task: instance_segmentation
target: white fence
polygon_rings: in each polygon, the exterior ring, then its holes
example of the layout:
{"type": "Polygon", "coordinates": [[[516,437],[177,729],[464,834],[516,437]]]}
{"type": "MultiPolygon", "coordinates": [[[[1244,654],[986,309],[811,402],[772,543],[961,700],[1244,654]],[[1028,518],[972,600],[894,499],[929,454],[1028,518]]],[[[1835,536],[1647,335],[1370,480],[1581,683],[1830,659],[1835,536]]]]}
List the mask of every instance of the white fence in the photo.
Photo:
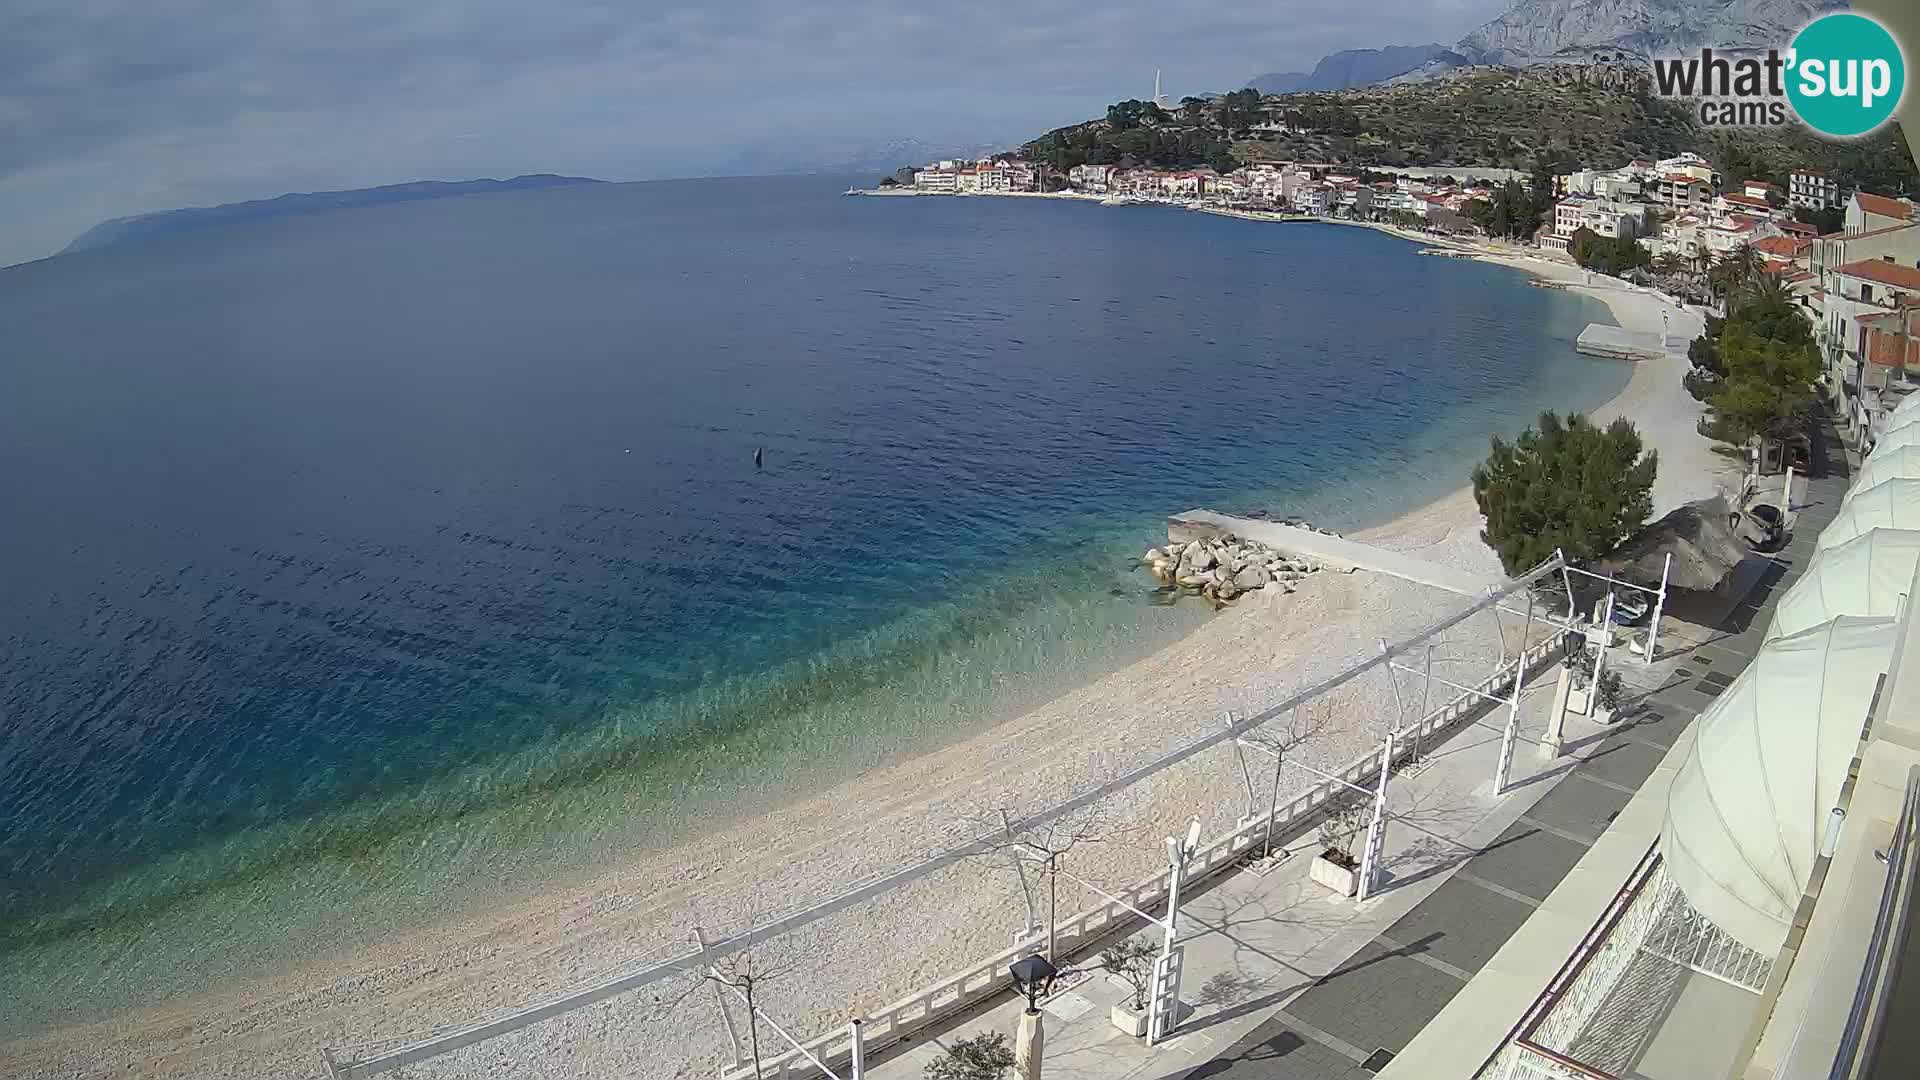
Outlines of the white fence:
{"type": "MultiPolygon", "coordinates": [[[[1009,964],[1023,956],[1044,951],[1047,938],[1044,926],[1024,941],[981,960],[861,1018],[862,1039],[869,1051],[895,1043],[1011,986],[1009,964]]],[[[1405,761],[1427,739],[1496,706],[1483,695],[1499,696],[1499,688],[1510,686],[1516,665],[1508,664],[1411,725],[1395,730],[1395,765],[1405,761]]],[[[1363,787],[1379,773],[1380,751],[1372,748],[1329,778],[1317,782],[1273,813],[1275,836],[1295,836],[1317,821],[1328,800],[1346,795],[1350,785],[1363,787]]],[[[1262,813],[1245,819],[1231,831],[1201,846],[1189,860],[1186,881],[1198,881],[1234,865],[1266,842],[1268,814],[1262,813]]],[[[1119,903],[1105,902],[1065,917],[1055,930],[1056,955],[1066,957],[1135,922],[1138,917],[1119,903]]],[[[763,1058],[757,1074],[752,1064],[723,1072],[723,1080],[752,1080],[756,1075],[771,1080],[819,1075],[819,1070],[799,1050],[763,1058]]],[[[1154,914],[1167,897],[1168,873],[1162,871],[1115,893],[1116,899],[1154,914]]],[[[832,1066],[851,1059],[851,1031],[843,1028],[802,1044],[807,1052],[832,1066]]],[[[1518,664],[1523,665],[1522,681],[1561,656],[1563,630],[1524,650],[1518,664]]]]}
{"type": "MultiPolygon", "coordinates": [[[[321,1052],[329,1075],[337,1080],[361,1080],[462,1049],[672,977],[702,970],[706,965],[758,942],[800,929],[990,849],[996,833],[934,854],[917,862],[853,883],[841,892],[689,951],[618,969],[526,1004],[420,1036],[325,1048],[321,1052]]],[[[1557,552],[1545,562],[1406,637],[1264,710],[1160,755],[1067,800],[1005,825],[1007,835],[1034,828],[1096,803],[1335,690],[1376,667],[1391,669],[1393,658],[1487,610],[1501,610],[1500,601],[1559,572],[1566,585],[1564,556],[1557,552]]],[[[1026,942],[878,1013],[895,1020],[874,1025],[872,1038],[884,1044],[998,990],[1009,981],[1001,965],[1034,946],[1026,942]]],[[[1425,738],[1484,707],[1484,697],[1468,692],[1396,733],[1402,746],[1419,747],[1425,738]]],[[[1225,865],[1216,849],[1246,850],[1252,829],[1265,830],[1266,816],[1256,816],[1194,858],[1201,876],[1225,865]]],[[[1276,825],[1301,825],[1342,784],[1332,782],[1307,792],[1272,815],[1276,825]]],[[[1526,672],[1557,653],[1564,633],[1552,633],[1544,643],[1522,651],[1526,672]]],[[[1379,765],[1371,752],[1336,775],[1350,784],[1374,775],[1379,765]]],[[[1480,684],[1481,695],[1511,683],[1514,665],[1506,665],[1480,684]]],[[[814,1042],[827,1047],[843,1046],[849,1037],[837,1033],[814,1042]]],[[[785,1055],[795,1061],[806,1060],[798,1052],[785,1055]]],[[[1162,887],[1155,881],[1135,888],[1162,887]]]]}

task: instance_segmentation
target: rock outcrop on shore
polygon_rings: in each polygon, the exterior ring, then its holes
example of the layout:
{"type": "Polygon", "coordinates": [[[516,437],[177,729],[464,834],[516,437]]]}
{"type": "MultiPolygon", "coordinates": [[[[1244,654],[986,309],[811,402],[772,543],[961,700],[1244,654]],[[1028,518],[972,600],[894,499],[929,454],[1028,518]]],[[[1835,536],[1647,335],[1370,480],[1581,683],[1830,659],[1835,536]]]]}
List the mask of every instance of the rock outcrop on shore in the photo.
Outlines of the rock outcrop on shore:
{"type": "Polygon", "coordinates": [[[1229,535],[1176,543],[1148,549],[1140,561],[1162,586],[1205,597],[1221,606],[1246,593],[1272,587],[1291,593],[1293,583],[1323,569],[1321,565],[1300,557],[1282,553],[1262,544],[1229,535]]]}

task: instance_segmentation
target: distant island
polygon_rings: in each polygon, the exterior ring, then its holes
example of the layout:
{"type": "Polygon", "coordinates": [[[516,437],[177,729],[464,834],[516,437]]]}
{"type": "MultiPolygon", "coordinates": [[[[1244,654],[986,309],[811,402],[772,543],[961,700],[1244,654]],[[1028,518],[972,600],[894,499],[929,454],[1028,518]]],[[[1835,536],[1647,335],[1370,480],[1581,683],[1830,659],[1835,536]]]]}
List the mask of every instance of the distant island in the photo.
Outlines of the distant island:
{"type": "Polygon", "coordinates": [[[62,254],[96,249],[164,233],[183,232],[236,223],[329,210],[515,190],[523,190],[605,183],[596,179],[548,174],[529,174],[505,180],[420,181],[349,190],[285,194],[274,198],[155,212],[108,220],[88,229],[63,249],[62,254]]]}

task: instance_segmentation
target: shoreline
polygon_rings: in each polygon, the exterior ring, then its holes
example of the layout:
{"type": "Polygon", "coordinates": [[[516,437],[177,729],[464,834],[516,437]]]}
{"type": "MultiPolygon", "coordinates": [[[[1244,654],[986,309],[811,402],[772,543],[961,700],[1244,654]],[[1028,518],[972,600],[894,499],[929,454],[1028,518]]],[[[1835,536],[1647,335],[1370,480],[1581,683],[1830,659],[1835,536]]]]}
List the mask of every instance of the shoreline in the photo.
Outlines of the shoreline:
{"type": "MultiPolygon", "coordinates": [[[[684,948],[695,921],[723,931],[794,905],[861,874],[918,858],[929,844],[974,832],[983,809],[1016,800],[1004,771],[1009,747],[1028,763],[1023,785],[1056,792],[1102,776],[1176,738],[1218,723],[1219,712],[1259,704],[1308,672],[1336,665],[1392,628],[1424,621],[1440,593],[1368,575],[1318,575],[1291,597],[1244,601],[1146,657],[955,743],[805,795],[749,820],[730,822],[597,879],[251,981],[247,985],[2,1043],[30,1075],[87,1075],[138,1068],[151,1075],[283,1075],[315,1071],[320,1047],[411,1035],[527,1000],[615,965],[684,948]],[[776,856],[783,876],[773,881],[768,855],[776,856]]],[[[836,964],[807,962],[818,973],[804,992],[778,986],[772,1006],[783,1022],[809,1036],[848,1007],[869,1008],[955,966],[987,926],[1015,917],[1012,879],[969,867],[929,879],[856,910],[860,931],[825,925],[794,946],[845,958],[836,964]],[[974,933],[929,927],[929,910],[974,933]],[[882,970],[861,951],[885,956],[882,970]]],[[[646,1011],[643,1002],[617,1000],[444,1059],[445,1071],[418,1065],[419,1075],[471,1074],[481,1058],[568,1055],[608,1072],[646,1062],[660,1075],[664,1047],[681,1073],[703,1072],[717,1043],[710,1018],[691,1008],[653,1030],[612,1039],[606,1024],[628,1024],[646,1011]]],[[[1647,410],[1665,426],[1641,431],[1663,458],[1654,514],[1671,507],[1662,501],[1692,490],[1692,421],[1659,406],[1672,397],[1698,415],[1668,360],[1637,363],[1625,388],[1590,413],[1598,420],[1647,410]]],[[[1477,537],[1479,516],[1467,486],[1352,535],[1439,561],[1484,570],[1494,559],[1477,537]]],[[[1488,249],[1472,256],[1527,272],[1603,301],[1621,326],[1658,329],[1661,304],[1644,291],[1581,284],[1579,270],[1488,249]]],[[[1209,757],[1128,790],[1125,809],[1153,829],[1183,818],[1216,780],[1209,757]]],[[[1121,881],[1160,855],[1118,845],[1087,857],[1082,871],[1121,881]]],[[[1351,754],[1351,732],[1333,731],[1312,752],[1331,761],[1351,754]]],[[[1436,240],[1364,222],[1328,222],[1375,228],[1420,244],[1436,240]]],[[[1074,193],[1021,193],[1023,197],[1091,199],[1074,193]]]]}

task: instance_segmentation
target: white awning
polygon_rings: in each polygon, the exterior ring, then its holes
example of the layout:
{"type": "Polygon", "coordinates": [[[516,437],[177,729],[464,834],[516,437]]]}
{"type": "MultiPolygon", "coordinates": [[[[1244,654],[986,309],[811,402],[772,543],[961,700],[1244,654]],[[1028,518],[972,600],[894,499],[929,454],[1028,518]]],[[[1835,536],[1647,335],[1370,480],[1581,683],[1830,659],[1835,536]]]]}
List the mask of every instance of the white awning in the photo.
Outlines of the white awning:
{"type": "Polygon", "coordinates": [[[1920,393],[1909,393],[1900,402],[1889,415],[1888,427],[1892,428],[1894,420],[1910,417],[1920,416],[1920,393]]]}
{"type": "Polygon", "coordinates": [[[1843,543],[1817,551],[1802,577],[1781,597],[1765,636],[1766,640],[1792,635],[1841,616],[1894,617],[1902,595],[1910,589],[1916,566],[1920,561],[1920,530],[1876,528],[1843,543]]]}
{"type": "Polygon", "coordinates": [[[1890,479],[1905,479],[1920,478],[1920,445],[1894,447],[1883,453],[1877,450],[1864,461],[1854,478],[1846,497],[1850,499],[1855,494],[1890,479]]]}
{"type": "Polygon", "coordinates": [[[1920,412],[1908,416],[1907,422],[1896,428],[1889,428],[1876,440],[1873,452],[1869,457],[1869,461],[1873,456],[1908,446],[1920,444],[1920,412]]]}
{"type": "Polygon", "coordinates": [[[1774,956],[1784,940],[1860,738],[1878,676],[1887,670],[1898,625],[1893,620],[1842,617],[1801,633],[1767,642],[1751,664],[1696,721],[1697,739],[1674,779],[1660,845],[1670,874],[1695,910],[1746,946],[1766,956],[1774,956]]]}
{"type": "Polygon", "coordinates": [[[1815,540],[1816,550],[1825,550],[1848,542],[1875,528],[1920,529],[1920,479],[1890,479],[1869,488],[1855,491],[1847,496],[1836,516],[1815,540]]]}
{"type": "MultiPolygon", "coordinates": [[[[1883,426],[1883,432],[1890,432],[1920,422],[1920,407],[1904,410],[1897,408],[1889,414],[1883,426]]],[[[1910,395],[1903,405],[1909,402],[1920,402],[1920,394],[1910,395]]]]}

